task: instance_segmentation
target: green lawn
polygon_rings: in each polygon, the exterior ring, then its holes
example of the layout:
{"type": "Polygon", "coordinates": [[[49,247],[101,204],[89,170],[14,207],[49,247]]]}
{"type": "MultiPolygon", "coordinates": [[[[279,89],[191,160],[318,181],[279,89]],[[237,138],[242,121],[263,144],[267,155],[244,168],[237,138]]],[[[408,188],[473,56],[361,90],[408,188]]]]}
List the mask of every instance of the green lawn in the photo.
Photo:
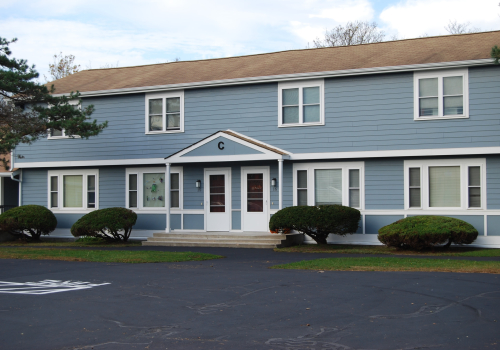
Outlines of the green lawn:
{"type": "Polygon", "coordinates": [[[351,245],[338,245],[334,244],[324,245],[308,244],[282,248],[276,248],[275,251],[280,252],[292,252],[315,253],[326,253],[349,254],[372,254],[395,255],[417,255],[440,256],[458,256],[481,257],[495,257],[500,256],[500,249],[475,248],[467,247],[452,247],[447,250],[437,248],[433,250],[420,251],[402,250],[398,250],[394,248],[389,248],[385,246],[373,246],[351,245]]]}
{"type": "Polygon", "coordinates": [[[0,259],[24,259],[47,260],[79,261],[92,262],[121,263],[152,263],[169,262],[198,261],[223,258],[222,256],[204,253],[184,252],[139,251],[113,250],[99,250],[67,249],[43,248],[20,248],[2,247],[0,250],[0,259]]]}
{"type": "Polygon", "coordinates": [[[405,258],[399,258],[389,257],[385,258],[375,257],[369,257],[353,258],[349,257],[347,258],[328,258],[303,261],[287,264],[273,266],[272,269],[294,269],[330,271],[415,271],[438,272],[480,273],[492,273],[496,274],[500,273],[500,261],[479,261],[461,260],[439,259],[405,258]]]}

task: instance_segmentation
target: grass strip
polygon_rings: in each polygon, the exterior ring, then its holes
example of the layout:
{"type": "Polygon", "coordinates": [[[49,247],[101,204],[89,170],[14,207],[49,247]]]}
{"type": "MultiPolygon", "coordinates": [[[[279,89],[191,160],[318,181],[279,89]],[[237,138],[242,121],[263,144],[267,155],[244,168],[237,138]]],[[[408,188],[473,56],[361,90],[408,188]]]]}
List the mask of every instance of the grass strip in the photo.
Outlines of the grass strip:
{"type": "Polygon", "coordinates": [[[132,241],[124,243],[110,243],[105,241],[97,242],[76,242],[72,241],[60,242],[28,242],[14,241],[12,242],[4,242],[0,243],[0,247],[134,247],[143,245],[140,241],[132,241]]]}
{"type": "Polygon", "coordinates": [[[198,261],[223,258],[222,256],[204,253],[186,252],[137,251],[115,250],[82,250],[60,249],[38,248],[0,248],[0,259],[24,259],[47,260],[79,261],[90,262],[123,263],[152,263],[171,262],[198,261]]]}
{"type": "Polygon", "coordinates": [[[500,273],[500,262],[496,261],[479,261],[461,260],[439,259],[406,258],[380,257],[366,257],[354,258],[349,257],[345,258],[329,258],[310,260],[306,260],[298,262],[273,266],[274,269],[292,269],[332,271],[414,271],[437,272],[476,273],[489,273],[496,274],[500,273]]]}
{"type": "Polygon", "coordinates": [[[395,248],[391,248],[384,246],[372,246],[340,245],[334,244],[324,245],[309,244],[305,245],[301,245],[274,249],[275,251],[280,252],[324,253],[351,254],[370,254],[393,255],[412,255],[435,256],[448,256],[481,257],[500,257],[500,249],[461,247],[452,247],[446,250],[441,248],[436,248],[432,250],[417,251],[407,250],[399,250],[395,248]]]}

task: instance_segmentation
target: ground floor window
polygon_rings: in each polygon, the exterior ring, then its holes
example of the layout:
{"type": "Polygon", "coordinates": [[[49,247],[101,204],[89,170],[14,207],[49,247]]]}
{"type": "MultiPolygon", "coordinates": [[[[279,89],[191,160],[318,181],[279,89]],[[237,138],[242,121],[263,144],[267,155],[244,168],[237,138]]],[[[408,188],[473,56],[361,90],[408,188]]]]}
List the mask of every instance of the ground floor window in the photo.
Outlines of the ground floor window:
{"type": "Polygon", "coordinates": [[[293,165],[294,177],[294,205],[318,205],[337,204],[359,208],[363,208],[363,178],[364,162],[333,163],[298,163],[293,165]]]}
{"type": "Polygon", "coordinates": [[[95,185],[98,184],[98,170],[92,169],[90,170],[60,170],[48,171],[48,207],[54,210],[91,210],[98,208],[98,187],[95,185]]]}
{"type": "Polygon", "coordinates": [[[181,180],[182,168],[176,167],[171,167],[170,180],[170,189],[166,189],[165,172],[165,168],[127,168],[126,173],[127,178],[126,181],[127,194],[126,199],[128,208],[143,210],[158,210],[165,207],[166,195],[170,196],[170,208],[182,208],[181,202],[182,198],[181,193],[181,180]]]}
{"type": "Polygon", "coordinates": [[[415,160],[405,161],[405,207],[408,209],[433,209],[448,208],[471,209],[480,209],[484,207],[485,189],[485,172],[486,164],[485,159],[454,159],[438,160],[435,159],[431,160],[415,160]]]}

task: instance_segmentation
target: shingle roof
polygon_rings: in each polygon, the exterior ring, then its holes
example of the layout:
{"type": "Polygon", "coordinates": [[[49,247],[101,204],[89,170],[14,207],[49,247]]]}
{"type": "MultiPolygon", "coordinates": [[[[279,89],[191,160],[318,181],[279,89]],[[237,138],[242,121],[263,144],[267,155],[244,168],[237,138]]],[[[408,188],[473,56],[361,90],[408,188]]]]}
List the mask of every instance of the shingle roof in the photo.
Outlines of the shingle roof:
{"type": "Polygon", "coordinates": [[[215,59],[188,61],[118,68],[85,70],[50,83],[55,85],[55,93],[60,94],[78,90],[82,92],[146,87],[220,80],[304,73],[335,71],[356,69],[473,60],[490,58],[491,48],[495,45],[500,45],[500,31],[410,39],[352,46],[297,50],[215,59]]]}

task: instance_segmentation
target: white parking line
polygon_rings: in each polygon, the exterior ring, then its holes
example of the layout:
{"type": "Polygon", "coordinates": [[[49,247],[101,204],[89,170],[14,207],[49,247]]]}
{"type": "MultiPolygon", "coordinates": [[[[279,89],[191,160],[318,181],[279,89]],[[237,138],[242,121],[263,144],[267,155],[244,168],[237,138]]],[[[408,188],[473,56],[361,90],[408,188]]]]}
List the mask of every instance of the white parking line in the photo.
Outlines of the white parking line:
{"type": "Polygon", "coordinates": [[[18,294],[41,295],[61,292],[81,290],[111,284],[109,283],[93,284],[89,282],[75,281],[46,280],[45,280],[37,282],[8,282],[0,281],[0,293],[18,294]]]}

